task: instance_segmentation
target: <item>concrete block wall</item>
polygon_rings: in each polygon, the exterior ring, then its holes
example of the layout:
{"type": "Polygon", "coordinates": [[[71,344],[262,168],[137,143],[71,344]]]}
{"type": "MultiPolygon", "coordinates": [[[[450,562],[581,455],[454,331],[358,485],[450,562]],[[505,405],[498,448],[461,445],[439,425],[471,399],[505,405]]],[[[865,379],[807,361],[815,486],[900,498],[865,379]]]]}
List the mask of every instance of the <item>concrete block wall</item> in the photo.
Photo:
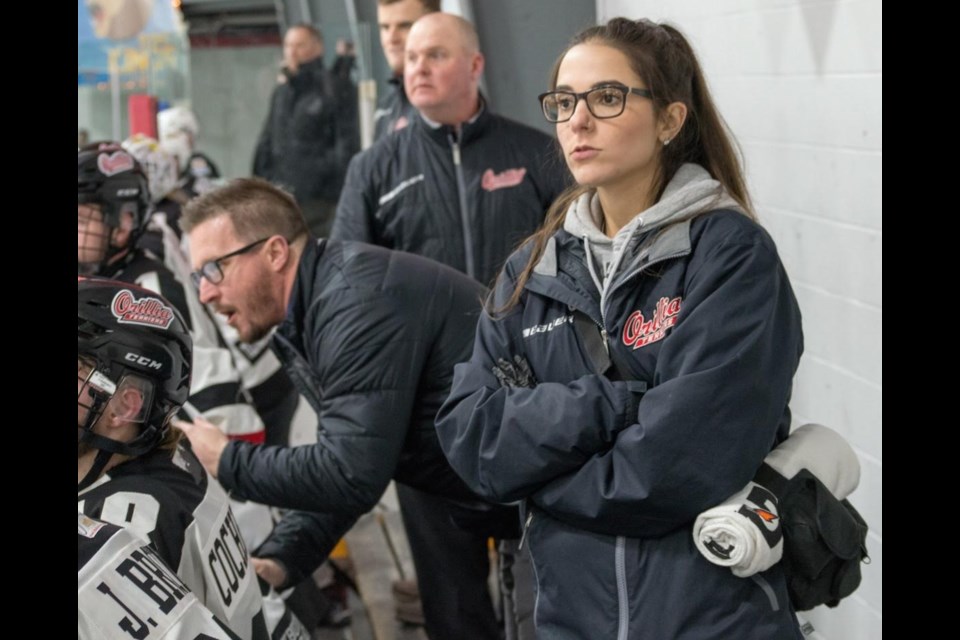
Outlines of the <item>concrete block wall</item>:
{"type": "Polygon", "coordinates": [[[871,527],[868,542],[872,563],[863,567],[864,581],[858,592],[835,609],[820,608],[806,615],[816,629],[812,637],[828,640],[871,640],[882,637],[882,9],[881,0],[597,0],[599,19],[622,16],[672,22],[688,35],[700,58],[718,106],[743,148],[750,187],[762,222],[775,239],[803,311],[806,349],[796,381],[792,405],[796,423],[819,422],[840,431],[853,444],[862,465],[861,483],[851,498],[871,527]]]}

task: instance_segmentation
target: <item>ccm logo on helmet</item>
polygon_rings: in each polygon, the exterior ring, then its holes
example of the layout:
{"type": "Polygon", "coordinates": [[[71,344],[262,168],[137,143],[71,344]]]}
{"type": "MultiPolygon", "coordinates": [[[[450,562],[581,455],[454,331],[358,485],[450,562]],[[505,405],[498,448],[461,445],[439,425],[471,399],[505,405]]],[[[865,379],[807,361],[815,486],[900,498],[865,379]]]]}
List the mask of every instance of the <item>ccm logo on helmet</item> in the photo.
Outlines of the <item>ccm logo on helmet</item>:
{"type": "Polygon", "coordinates": [[[159,362],[132,352],[129,352],[123,357],[128,361],[151,369],[162,370],[163,364],[159,362]]]}
{"type": "Polygon", "coordinates": [[[122,198],[139,195],[140,191],[138,188],[126,188],[117,190],[116,196],[122,198]]]}

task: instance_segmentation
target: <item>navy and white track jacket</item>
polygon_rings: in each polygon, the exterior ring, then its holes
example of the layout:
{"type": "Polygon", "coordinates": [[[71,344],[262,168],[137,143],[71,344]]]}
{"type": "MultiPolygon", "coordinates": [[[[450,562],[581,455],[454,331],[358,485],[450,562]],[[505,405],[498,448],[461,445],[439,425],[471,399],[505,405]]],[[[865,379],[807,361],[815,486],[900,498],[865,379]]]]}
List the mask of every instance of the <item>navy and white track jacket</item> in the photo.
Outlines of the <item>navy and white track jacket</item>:
{"type": "MultiPolygon", "coordinates": [[[[452,466],[479,495],[502,502],[525,501],[526,541],[532,554],[539,589],[535,615],[539,638],[800,638],[779,566],[750,580],[708,563],[695,549],[690,527],[699,511],[718,504],[749,481],[770,449],[789,432],[791,383],[803,348],[799,309],[772,240],[763,229],[738,211],[722,209],[662,216],[656,224],[637,223],[602,297],[588,260],[589,242],[562,229],[552,238],[524,290],[519,304],[504,314],[481,317],[471,361],[457,366],[451,394],[438,416],[438,435],[452,466]],[[502,386],[492,369],[519,356],[528,362],[537,383],[531,388],[502,386]],[[597,331],[622,374],[596,371],[585,331],[597,331]]],[[[528,246],[509,259],[492,298],[494,307],[504,305],[531,251],[528,246]]]]}

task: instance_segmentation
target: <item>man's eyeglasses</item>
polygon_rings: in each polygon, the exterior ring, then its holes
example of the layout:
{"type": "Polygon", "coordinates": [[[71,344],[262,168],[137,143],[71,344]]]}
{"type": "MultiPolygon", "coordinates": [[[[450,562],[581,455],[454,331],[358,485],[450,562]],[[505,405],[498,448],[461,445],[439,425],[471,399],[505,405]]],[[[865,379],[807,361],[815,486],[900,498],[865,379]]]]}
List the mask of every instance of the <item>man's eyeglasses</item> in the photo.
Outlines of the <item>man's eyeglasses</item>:
{"type": "Polygon", "coordinates": [[[217,284],[223,281],[224,275],[221,265],[222,261],[248,252],[254,248],[270,239],[273,236],[268,236],[215,259],[203,263],[199,271],[191,272],[190,277],[195,287],[199,290],[201,284],[201,280],[205,278],[212,284],[217,284]]]}
{"type": "Polygon", "coordinates": [[[584,92],[578,93],[567,91],[553,91],[544,93],[539,96],[545,118],[552,123],[562,123],[571,119],[576,109],[579,100],[585,100],[589,111],[595,117],[599,119],[613,118],[622,114],[625,108],[627,93],[647,98],[652,100],[652,92],[646,89],[628,87],[620,85],[604,85],[584,92]]]}

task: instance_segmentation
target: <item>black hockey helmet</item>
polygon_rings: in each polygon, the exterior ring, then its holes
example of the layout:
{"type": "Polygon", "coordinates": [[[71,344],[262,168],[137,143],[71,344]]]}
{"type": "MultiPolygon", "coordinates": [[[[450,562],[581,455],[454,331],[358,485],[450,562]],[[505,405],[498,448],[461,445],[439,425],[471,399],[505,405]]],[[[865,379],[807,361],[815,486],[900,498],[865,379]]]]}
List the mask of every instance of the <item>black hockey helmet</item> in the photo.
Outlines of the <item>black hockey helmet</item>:
{"type": "Polygon", "coordinates": [[[115,142],[94,142],[78,150],[78,204],[98,204],[105,224],[112,229],[121,226],[123,213],[129,213],[132,217],[131,238],[124,247],[108,247],[105,256],[99,265],[93,265],[93,271],[97,272],[117,253],[133,245],[146,228],[150,211],[150,195],[148,179],[142,168],[135,158],[115,142]]]}
{"type": "Polygon", "coordinates": [[[86,415],[81,421],[78,415],[78,440],[104,452],[103,465],[113,452],[137,457],[156,447],[168,433],[170,419],[186,401],[190,384],[192,341],[185,323],[177,310],[160,295],[138,286],[104,279],[80,277],[78,281],[78,405],[86,415]],[[132,421],[141,424],[139,436],[128,442],[121,442],[93,433],[93,429],[113,395],[128,385],[134,385],[143,395],[143,409],[132,421]]]}

